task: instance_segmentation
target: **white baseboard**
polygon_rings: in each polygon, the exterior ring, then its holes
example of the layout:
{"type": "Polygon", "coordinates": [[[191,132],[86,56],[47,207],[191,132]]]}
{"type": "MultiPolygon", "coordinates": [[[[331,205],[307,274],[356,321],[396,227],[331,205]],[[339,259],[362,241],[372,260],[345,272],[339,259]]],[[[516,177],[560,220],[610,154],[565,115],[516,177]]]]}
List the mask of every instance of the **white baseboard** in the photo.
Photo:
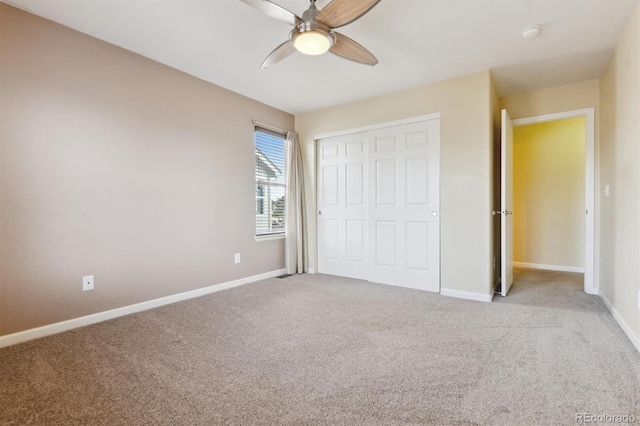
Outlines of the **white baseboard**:
{"type": "Polygon", "coordinates": [[[285,269],[281,269],[244,278],[172,295],[89,315],[60,322],[15,333],[3,336],[0,336],[0,348],[6,347],[27,341],[56,334],[73,329],[131,314],[194,298],[266,279],[276,277],[285,273],[285,269]]]}
{"type": "Polygon", "coordinates": [[[463,291],[448,289],[441,288],[440,293],[441,295],[451,297],[484,302],[491,302],[493,298],[492,295],[475,293],[463,291]]]}
{"type": "Polygon", "coordinates": [[[315,268],[309,267],[307,273],[311,274],[315,274],[316,273],[315,268]]]}
{"type": "Polygon", "coordinates": [[[555,265],[540,264],[520,262],[513,262],[513,266],[518,268],[535,269],[544,270],[565,272],[569,272],[584,273],[584,268],[580,267],[563,266],[555,265]]]}
{"type": "Polygon", "coordinates": [[[634,333],[617,311],[605,295],[598,293],[601,299],[609,311],[638,351],[640,352],[640,338],[634,334],[634,333]]]}

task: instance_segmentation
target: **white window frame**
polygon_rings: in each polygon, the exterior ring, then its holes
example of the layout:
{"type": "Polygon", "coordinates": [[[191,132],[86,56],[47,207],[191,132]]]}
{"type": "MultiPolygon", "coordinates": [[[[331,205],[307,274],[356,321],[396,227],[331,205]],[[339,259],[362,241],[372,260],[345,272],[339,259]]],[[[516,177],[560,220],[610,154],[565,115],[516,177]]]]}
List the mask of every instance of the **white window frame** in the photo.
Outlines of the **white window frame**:
{"type": "MultiPolygon", "coordinates": [[[[286,220],[286,194],[287,190],[286,179],[286,162],[287,148],[286,150],[287,137],[286,132],[266,125],[258,124],[254,122],[254,148],[257,149],[256,142],[256,133],[260,132],[283,138],[285,154],[285,183],[260,181],[256,175],[255,162],[257,158],[254,150],[254,201],[254,223],[255,241],[265,241],[276,240],[285,238],[286,220]],[[284,188],[285,198],[285,204],[284,229],[273,232],[258,233],[258,220],[257,216],[258,198],[257,192],[258,186],[261,182],[264,183],[263,188],[269,193],[268,188],[273,187],[279,187],[284,188]]],[[[262,199],[266,201],[268,214],[272,213],[269,205],[270,195],[265,195],[262,199]]]]}

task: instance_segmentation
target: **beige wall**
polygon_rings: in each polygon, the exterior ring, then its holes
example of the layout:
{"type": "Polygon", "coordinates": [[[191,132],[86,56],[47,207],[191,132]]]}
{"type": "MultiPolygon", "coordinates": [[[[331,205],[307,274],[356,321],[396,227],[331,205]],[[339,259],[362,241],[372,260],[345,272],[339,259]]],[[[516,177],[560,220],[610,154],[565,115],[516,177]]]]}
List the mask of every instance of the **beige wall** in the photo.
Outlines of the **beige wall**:
{"type": "Polygon", "coordinates": [[[601,253],[600,290],[639,340],[640,338],[640,314],[636,305],[636,294],[640,285],[640,243],[640,202],[640,169],[638,165],[640,161],[640,127],[639,123],[640,111],[640,28],[638,7],[636,7],[617,46],[615,53],[600,80],[602,140],[600,164],[601,168],[601,192],[605,184],[611,186],[610,197],[602,197],[601,212],[601,253]]]}
{"type": "Polygon", "coordinates": [[[507,109],[512,119],[522,118],[587,108],[596,108],[596,135],[597,131],[599,98],[599,80],[590,80],[588,81],[523,93],[501,98],[501,108],[507,109]]]}
{"type": "Polygon", "coordinates": [[[488,71],[417,87],[412,89],[329,108],[296,116],[296,129],[300,136],[306,172],[308,213],[310,218],[310,265],[315,268],[317,264],[315,169],[316,162],[314,137],[325,133],[355,128],[434,113],[441,113],[441,156],[440,160],[441,216],[441,288],[484,294],[491,294],[491,206],[490,75],[488,71]]]}
{"type": "Polygon", "coordinates": [[[283,241],[254,242],[254,155],[252,118],[283,128],[293,128],[293,116],[192,77],[142,57],[0,3],[1,70],[0,97],[2,108],[0,175],[0,335],[278,269],[284,267],[283,241]],[[96,289],[89,292],[81,292],[81,276],[95,273],[96,289]],[[233,253],[242,253],[242,263],[234,266],[233,253]]]}
{"type": "Polygon", "coordinates": [[[513,219],[514,229],[514,262],[565,267],[584,268],[584,231],[585,134],[586,118],[576,118],[514,127],[513,165],[514,213],[513,219]]]}

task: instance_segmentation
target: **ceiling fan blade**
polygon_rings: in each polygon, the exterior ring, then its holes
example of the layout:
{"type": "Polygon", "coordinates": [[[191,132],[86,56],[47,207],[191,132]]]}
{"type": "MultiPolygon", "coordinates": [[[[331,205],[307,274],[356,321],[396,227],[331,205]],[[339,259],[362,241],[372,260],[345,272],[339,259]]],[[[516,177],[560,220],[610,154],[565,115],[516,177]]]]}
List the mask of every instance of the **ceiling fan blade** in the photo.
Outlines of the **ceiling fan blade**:
{"type": "Polygon", "coordinates": [[[323,8],[315,18],[331,28],[337,28],[348,24],[358,19],[364,15],[380,2],[380,0],[334,0],[323,8]]]}
{"type": "Polygon", "coordinates": [[[335,34],[336,40],[335,44],[331,47],[330,51],[335,54],[349,60],[373,66],[379,63],[375,56],[359,44],[346,36],[336,32],[335,34]]]}
{"type": "Polygon", "coordinates": [[[302,22],[301,18],[288,10],[268,0],[239,0],[252,7],[273,18],[284,22],[294,26],[302,22]]]}
{"type": "Polygon", "coordinates": [[[288,40],[276,48],[270,54],[263,63],[261,67],[263,69],[267,69],[281,61],[296,51],[296,49],[288,40]]]}

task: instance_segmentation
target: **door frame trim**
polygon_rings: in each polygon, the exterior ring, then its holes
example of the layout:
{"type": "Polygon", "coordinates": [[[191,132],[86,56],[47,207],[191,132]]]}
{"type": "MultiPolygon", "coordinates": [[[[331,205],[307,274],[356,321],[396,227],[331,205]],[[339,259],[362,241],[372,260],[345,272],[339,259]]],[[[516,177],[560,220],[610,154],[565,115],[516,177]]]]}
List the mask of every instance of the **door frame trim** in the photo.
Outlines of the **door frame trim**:
{"type": "Polygon", "coordinates": [[[596,268],[598,263],[598,254],[596,250],[596,235],[595,231],[596,221],[595,198],[595,177],[596,173],[595,152],[595,108],[581,109],[529,117],[511,120],[514,127],[573,118],[586,118],[585,139],[585,205],[586,211],[585,218],[584,275],[584,291],[589,294],[597,295],[599,286],[598,277],[596,268]]]}
{"type": "Polygon", "coordinates": [[[418,122],[427,121],[440,118],[440,112],[431,114],[393,121],[382,123],[356,128],[332,132],[322,134],[314,136],[314,140],[316,144],[319,139],[323,139],[365,132],[403,125],[410,124],[418,122]]]}

